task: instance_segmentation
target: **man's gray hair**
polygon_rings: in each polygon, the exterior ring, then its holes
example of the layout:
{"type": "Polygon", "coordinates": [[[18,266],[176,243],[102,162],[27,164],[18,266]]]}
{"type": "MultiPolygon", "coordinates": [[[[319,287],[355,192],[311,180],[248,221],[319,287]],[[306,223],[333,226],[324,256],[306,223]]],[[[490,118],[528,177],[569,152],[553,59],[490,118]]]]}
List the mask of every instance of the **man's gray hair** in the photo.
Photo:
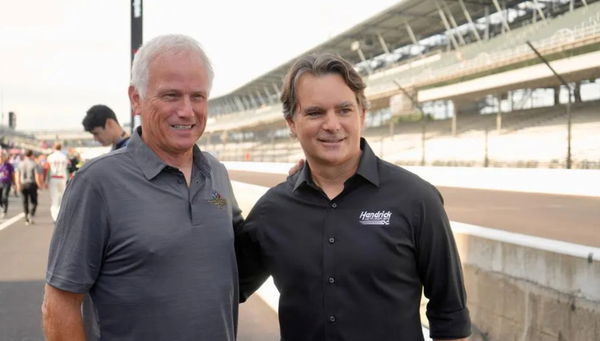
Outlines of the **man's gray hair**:
{"type": "Polygon", "coordinates": [[[156,37],[143,44],[135,55],[132,66],[130,85],[136,89],[141,98],[145,98],[149,80],[149,66],[153,60],[160,56],[167,54],[173,54],[181,52],[191,52],[197,54],[201,59],[207,72],[209,79],[209,91],[212,86],[212,82],[214,77],[214,73],[210,61],[200,44],[194,39],[188,36],[177,34],[170,34],[156,37]]]}
{"type": "Polygon", "coordinates": [[[304,73],[309,73],[315,76],[320,76],[328,74],[336,74],[342,77],[347,86],[354,92],[357,102],[360,108],[366,111],[370,105],[364,93],[366,86],[363,80],[350,63],[341,57],[327,53],[322,54],[310,55],[301,57],[294,63],[284,78],[281,97],[280,98],[283,105],[283,111],[285,119],[292,119],[298,105],[297,100],[297,82],[304,73]]]}

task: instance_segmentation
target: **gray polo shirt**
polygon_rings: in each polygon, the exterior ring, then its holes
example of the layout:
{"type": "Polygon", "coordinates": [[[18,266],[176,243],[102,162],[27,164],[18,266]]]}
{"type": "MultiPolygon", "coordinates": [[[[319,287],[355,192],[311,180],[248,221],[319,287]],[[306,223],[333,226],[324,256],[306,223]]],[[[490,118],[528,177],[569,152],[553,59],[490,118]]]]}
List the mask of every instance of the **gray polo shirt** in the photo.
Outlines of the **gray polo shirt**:
{"type": "Polygon", "coordinates": [[[182,172],[165,164],[140,138],[141,129],[134,133],[127,148],[120,149],[89,162],[81,168],[67,188],[51,245],[46,280],[50,286],[74,293],[89,293],[94,302],[102,340],[234,340],[237,321],[238,287],[234,245],[234,233],[242,222],[241,212],[237,206],[225,168],[216,159],[194,146],[191,184],[188,188],[182,172]]]}

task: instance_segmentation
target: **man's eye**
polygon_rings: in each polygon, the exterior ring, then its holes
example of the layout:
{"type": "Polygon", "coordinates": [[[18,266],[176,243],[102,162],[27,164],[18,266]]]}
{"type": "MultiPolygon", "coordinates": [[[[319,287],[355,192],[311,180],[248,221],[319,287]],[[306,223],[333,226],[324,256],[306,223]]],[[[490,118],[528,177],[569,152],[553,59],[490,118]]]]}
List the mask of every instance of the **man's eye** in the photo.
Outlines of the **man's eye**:
{"type": "Polygon", "coordinates": [[[166,100],[172,100],[176,98],[177,96],[177,94],[173,93],[167,93],[162,95],[162,98],[166,100]]]}
{"type": "Polygon", "coordinates": [[[311,112],[306,112],[306,115],[310,117],[312,117],[320,115],[320,112],[318,111],[309,111],[311,112]]]}

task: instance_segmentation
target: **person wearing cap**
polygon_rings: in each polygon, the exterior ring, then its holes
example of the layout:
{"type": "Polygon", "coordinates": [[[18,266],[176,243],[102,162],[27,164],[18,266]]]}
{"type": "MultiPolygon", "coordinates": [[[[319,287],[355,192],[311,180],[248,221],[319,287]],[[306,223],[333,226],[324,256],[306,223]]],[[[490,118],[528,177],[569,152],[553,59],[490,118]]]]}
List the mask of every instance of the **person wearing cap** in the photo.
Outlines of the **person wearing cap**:
{"type": "Polygon", "coordinates": [[[423,340],[419,309],[423,291],[428,298],[427,311],[431,338],[435,340],[465,340],[470,334],[470,321],[459,257],[440,194],[435,187],[408,171],[378,158],[361,135],[368,103],[364,94],[365,84],[350,63],[335,55],[324,54],[303,57],[295,62],[285,77],[281,97],[284,115],[292,135],[298,139],[306,158],[304,167],[284,182],[272,188],[253,206],[236,241],[240,274],[240,297],[244,302],[271,274],[280,293],[278,314],[282,341],[318,341],[337,340],[354,341],[375,340],[380,341],[423,340]]]}
{"type": "Polygon", "coordinates": [[[127,146],[130,137],[125,130],[121,127],[113,110],[106,105],[98,104],[89,108],[82,122],[82,124],[85,130],[93,135],[94,139],[104,146],[112,145],[112,150],[114,150],[127,146]]]}

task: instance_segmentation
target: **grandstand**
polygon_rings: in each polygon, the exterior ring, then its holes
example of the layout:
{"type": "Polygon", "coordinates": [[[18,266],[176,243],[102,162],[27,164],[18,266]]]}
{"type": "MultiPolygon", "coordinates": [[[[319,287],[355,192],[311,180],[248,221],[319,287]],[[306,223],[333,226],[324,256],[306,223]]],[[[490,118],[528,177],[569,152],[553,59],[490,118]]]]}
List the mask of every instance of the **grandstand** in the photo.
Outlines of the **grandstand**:
{"type": "MultiPolygon", "coordinates": [[[[567,167],[567,126],[571,125],[571,159],[573,168],[600,168],[600,1],[562,0],[545,1],[501,0],[404,0],[305,53],[332,52],[352,62],[367,82],[366,94],[371,104],[364,132],[375,152],[387,160],[401,164],[515,167],[567,167]],[[567,89],[526,43],[531,43],[569,84],[567,89]],[[399,106],[390,105],[394,102],[404,103],[399,106]]],[[[291,60],[225,95],[210,100],[210,121],[200,144],[223,160],[293,161],[302,156],[298,143],[289,138],[278,98],[283,76],[294,61],[291,60]]]]}
{"type": "Polygon", "coordinates": [[[44,148],[33,135],[18,131],[8,127],[4,126],[0,126],[0,149],[5,150],[14,151],[24,149],[31,149],[40,152],[44,150],[44,148]]]}

